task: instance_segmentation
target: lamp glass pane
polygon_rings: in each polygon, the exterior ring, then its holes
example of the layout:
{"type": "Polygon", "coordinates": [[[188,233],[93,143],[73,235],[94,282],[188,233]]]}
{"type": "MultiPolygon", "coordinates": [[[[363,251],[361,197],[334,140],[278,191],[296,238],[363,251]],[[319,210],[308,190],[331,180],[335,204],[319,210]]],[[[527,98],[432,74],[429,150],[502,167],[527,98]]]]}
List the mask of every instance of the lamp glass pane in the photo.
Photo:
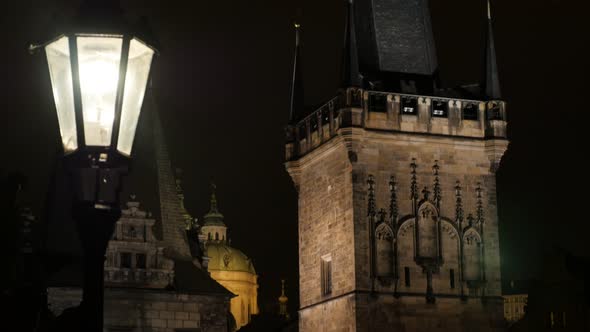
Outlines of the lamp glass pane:
{"type": "Polygon", "coordinates": [[[63,37],[45,47],[54,98],[58,119],[61,137],[65,152],[72,152],[78,148],[76,129],[74,100],[71,64],[68,37],[63,37]]]}
{"type": "Polygon", "coordinates": [[[122,153],[130,156],[132,148],[138,121],[145,93],[154,51],[134,38],[130,43],[129,56],[125,81],[124,93],[119,134],[117,148],[122,153]]]}
{"type": "Polygon", "coordinates": [[[77,37],[80,84],[86,145],[93,146],[109,146],[111,142],[119,77],[122,45],[122,38],[116,37],[77,37]]]}

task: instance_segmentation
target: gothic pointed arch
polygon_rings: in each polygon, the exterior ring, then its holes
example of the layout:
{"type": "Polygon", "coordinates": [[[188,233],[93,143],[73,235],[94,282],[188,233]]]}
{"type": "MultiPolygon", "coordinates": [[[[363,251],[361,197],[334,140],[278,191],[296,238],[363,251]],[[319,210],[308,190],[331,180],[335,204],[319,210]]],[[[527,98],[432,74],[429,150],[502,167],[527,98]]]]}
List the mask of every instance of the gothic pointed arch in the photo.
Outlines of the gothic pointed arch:
{"type": "Polygon", "coordinates": [[[460,276],[459,278],[461,254],[460,243],[460,234],[458,229],[452,221],[447,218],[440,217],[441,235],[440,234],[441,245],[441,257],[442,257],[440,269],[433,281],[433,288],[440,292],[447,294],[460,294],[460,276]]]}
{"type": "Polygon", "coordinates": [[[464,280],[468,282],[479,281],[482,279],[482,239],[479,233],[473,228],[468,228],[463,235],[463,273],[464,280]]]}
{"type": "Polygon", "coordinates": [[[376,229],[375,233],[376,263],[376,275],[379,277],[390,277],[394,275],[394,253],[393,249],[394,233],[390,226],[386,223],[381,223],[376,229]]]}
{"type": "Polygon", "coordinates": [[[418,209],[418,213],[416,218],[417,258],[436,259],[439,255],[439,238],[438,234],[439,224],[439,212],[435,205],[429,201],[423,201],[418,209]]]}
{"type": "Polygon", "coordinates": [[[396,257],[397,261],[396,263],[398,270],[398,283],[401,291],[406,292],[418,290],[415,280],[422,273],[422,269],[415,263],[415,239],[414,235],[415,219],[412,217],[406,217],[402,219],[397,230],[396,238],[397,250],[396,257]]]}

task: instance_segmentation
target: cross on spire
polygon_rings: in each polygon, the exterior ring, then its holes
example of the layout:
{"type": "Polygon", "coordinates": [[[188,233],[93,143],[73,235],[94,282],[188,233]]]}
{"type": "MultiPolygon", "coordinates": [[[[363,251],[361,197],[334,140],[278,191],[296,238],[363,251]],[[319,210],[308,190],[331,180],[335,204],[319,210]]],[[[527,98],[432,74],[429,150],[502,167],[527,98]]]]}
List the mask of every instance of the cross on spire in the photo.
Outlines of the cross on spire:
{"type": "Polygon", "coordinates": [[[210,212],[218,212],[217,202],[216,195],[216,187],[215,183],[211,182],[210,186],[211,190],[210,208],[210,212]]]}

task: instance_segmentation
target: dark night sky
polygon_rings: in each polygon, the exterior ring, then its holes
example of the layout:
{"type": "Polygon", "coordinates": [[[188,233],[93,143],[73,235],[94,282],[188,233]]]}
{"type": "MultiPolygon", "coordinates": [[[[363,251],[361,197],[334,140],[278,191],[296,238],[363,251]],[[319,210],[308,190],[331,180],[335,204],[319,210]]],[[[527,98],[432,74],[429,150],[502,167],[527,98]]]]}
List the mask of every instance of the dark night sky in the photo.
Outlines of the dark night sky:
{"type": "MultiPolygon", "coordinates": [[[[207,210],[210,180],[217,182],[220,207],[231,230],[232,243],[252,257],[260,277],[261,303],[278,297],[280,278],[287,278],[291,300],[296,299],[297,257],[296,193],[283,166],[283,128],[287,119],[293,43],[292,21],[298,17],[304,28],[304,73],[307,105],[315,105],[332,96],[338,86],[340,55],[343,33],[343,0],[303,1],[188,1],[122,0],[123,6],[129,13],[148,16],[163,47],[154,69],[154,88],[174,165],[184,169],[184,184],[188,210],[200,218],[207,210]]],[[[505,278],[524,278],[534,276],[543,259],[543,250],[556,244],[580,254],[590,254],[584,234],[590,230],[590,221],[583,210],[588,190],[587,149],[583,116],[587,109],[590,30],[584,1],[534,0],[495,0],[495,33],[503,95],[508,102],[510,146],[498,175],[499,206],[503,274],[505,278]]],[[[2,157],[2,169],[21,171],[29,177],[29,196],[36,213],[41,214],[51,166],[59,148],[58,127],[51,95],[48,71],[43,56],[29,56],[25,46],[47,27],[52,13],[67,15],[77,8],[77,0],[27,0],[3,5],[0,22],[2,32],[0,100],[3,117],[0,139],[5,142],[2,157]]],[[[431,6],[441,75],[444,86],[477,82],[482,72],[484,0],[431,0],[431,6]]]]}

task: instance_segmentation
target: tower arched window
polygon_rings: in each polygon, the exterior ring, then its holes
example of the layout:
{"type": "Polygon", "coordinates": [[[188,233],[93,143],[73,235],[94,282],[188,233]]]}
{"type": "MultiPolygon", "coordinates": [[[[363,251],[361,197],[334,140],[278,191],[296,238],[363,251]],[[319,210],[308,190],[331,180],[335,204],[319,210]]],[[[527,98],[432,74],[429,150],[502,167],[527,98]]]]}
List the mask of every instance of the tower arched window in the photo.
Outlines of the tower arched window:
{"type": "Polygon", "coordinates": [[[478,233],[474,231],[468,231],[464,236],[464,248],[463,252],[464,256],[464,279],[468,281],[476,281],[481,279],[481,239],[478,233]]]}
{"type": "Polygon", "coordinates": [[[431,203],[425,203],[420,207],[417,218],[417,223],[418,231],[417,233],[419,240],[417,248],[418,257],[429,258],[436,258],[438,255],[438,229],[437,225],[438,221],[438,211],[431,203]]]}
{"type": "Polygon", "coordinates": [[[393,266],[394,262],[393,245],[393,233],[391,229],[385,224],[381,224],[376,231],[375,243],[376,259],[376,268],[377,276],[384,277],[393,276],[393,266]]]}

